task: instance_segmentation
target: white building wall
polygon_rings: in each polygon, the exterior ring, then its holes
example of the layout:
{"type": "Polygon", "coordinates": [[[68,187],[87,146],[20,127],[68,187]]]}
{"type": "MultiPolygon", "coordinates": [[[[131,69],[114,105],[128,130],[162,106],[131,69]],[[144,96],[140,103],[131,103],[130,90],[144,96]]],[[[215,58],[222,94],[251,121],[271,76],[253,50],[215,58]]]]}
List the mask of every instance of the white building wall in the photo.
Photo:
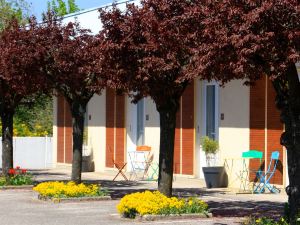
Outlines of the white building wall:
{"type": "MultiPolygon", "coordinates": [[[[146,98],[144,107],[144,122],[145,128],[144,145],[151,146],[152,150],[152,153],[154,153],[154,161],[158,163],[159,155],[159,146],[160,136],[159,119],[159,115],[156,109],[154,102],[150,98],[146,98]]],[[[126,131],[127,157],[128,165],[127,170],[130,171],[131,169],[131,165],[130,161],[129,152],[132,152],[136,150],[136,146],[137,116],[137,108],[136,104],[132,103],[132,99],[127,97],[126,102],[126,131]]]]}
{"type": "Polygon", "coordinates": [[[154,154],[154,161],[158,162],[159,160],[159,154],[160,134],[160,125],[159,114],[156,108],[156,106],[152,99],[148,97],[145,101],[145,144],[151,146],[154,154]]]}
{"type": "Polygon", "coordinates": [[[195,134],[195,158],[194,160],[195,164],[194,166],[195,176],[199,178],[203,178],[202,167],[205,163],[205,155],[201,148],[200,140],[203,135],[203,115],[202,117],[203,107],[202,101],[203,95],[203,82],[196,79],[195,82],[195,127],[196,125],[195,134]]]}
{"type": "Polygon", "coordinates": [[[250,87],[243,85],[243,81],[239,80],[235,80],[227,84],[224,88],[220,88],[220,102],[220,115],[223,114],[224,116],[224,120],[219,120],[219,140],[220,150],[219,155],[222,164],[226,160],[226,168],[229,180],[229,186],[234,187],[239,187],[240,182],[238,179],[239,172],[242,168],[242,162],[241,158],[242,152],[249,150],[250,142],[250,130],[249,126],[250,120],[250,87]]]}
{"type": "MultiPolygon", "coordinates": [[[[230,185],[235,185],[238,172],[242,167],[241,160],[240,160],[242,152],[249,150],[249,138],[250,132],[249,128],[250,108],[250,88],[243,85],[243,81],[239,80],[235,80],[225,85],[225,87],[219,87],[217,93],[218,97],[217,102],[218,114],[217,118],[219,127],[218,134],[218,138],[220,149],[217,155],[217,165],[224,165],[225,158],[231,168],[227,168],[230,181],[229,182],[230,185]],[[221,120],[221,114],[224,114],[224,120],[221,120]]],[[[204,178],[202,167],[206,165],[205,153],[202,150],[200,141],[204,131],[204,118],[203,113],[204,109],[203,98],[203,93],[204,81],[200,81],[196,78],[195,83],[195,129],[196,133],[195,138],[195,170],[195,177],[204,178]]]]}
{"type": "Polygon", "coordinates": [[[88,105],[88,145],[89,151],[93,156],[95,168],[95,171],[102,172],[105,170],[106,147],[106,93],[107,92],[103,91],[102,95],[94,95],[90,101],[88,105]]]}
{"type": "Polygon", "coordinates": [[[125,112],[126,117],[125,119],[126,133],[126,137],[127,163],[127,170],[130,171],[132,170],[132,165],[130,161],[130,152],[132,152],[136,150],[136,142],[137,118],[137,105],[131,102],[132,100],[131,98],[127,97],[125,100],[125,112]]]}
{"type": "Polygon", "coordinates": [[[54,96],[53,99],[53,136],[52,141],[53,139],[52,152],[52,162],[54,167],[56,167],[57,161],[57,129],[58,131],[57,126],[57,97],[54,96]]]}

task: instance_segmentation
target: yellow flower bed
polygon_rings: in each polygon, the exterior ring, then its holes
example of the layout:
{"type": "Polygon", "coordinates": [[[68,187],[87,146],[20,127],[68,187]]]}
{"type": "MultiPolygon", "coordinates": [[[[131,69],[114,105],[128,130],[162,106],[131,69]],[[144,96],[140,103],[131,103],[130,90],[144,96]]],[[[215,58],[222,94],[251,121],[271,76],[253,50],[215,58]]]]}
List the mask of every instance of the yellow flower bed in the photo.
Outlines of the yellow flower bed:
{"type": "Polygon", "coordinates": [[[175,197],[169,198],[157,191],[152,192],[148,191],[143,192],[139,192],[127,195],[122,198],[120,202],[117,206],[119,213],[126,217],[133,218],[137,215],[142,215],[151,214],[155,215],[162,214],[174,214],[197,213],[206,213],[208,208],[207,204],[201,200],[191,198],[186,200],[184,199],[179,199],[175,197]]]}
{"type": "Polygon", "coordinates": [[[33,190],[38,192],[41,196],[46,197],[62,198],[75,197],[97,196],[101,196],[106,194],[105,193],[101,191],[99,186],[94,184],[88,185],[81,183],[82,184],[77,184],[73,182],[63,183],[65,182],[61,182],[55,181],[57,182],[45,182],[41,183],[35,187],[34,186],[33,190]]]}

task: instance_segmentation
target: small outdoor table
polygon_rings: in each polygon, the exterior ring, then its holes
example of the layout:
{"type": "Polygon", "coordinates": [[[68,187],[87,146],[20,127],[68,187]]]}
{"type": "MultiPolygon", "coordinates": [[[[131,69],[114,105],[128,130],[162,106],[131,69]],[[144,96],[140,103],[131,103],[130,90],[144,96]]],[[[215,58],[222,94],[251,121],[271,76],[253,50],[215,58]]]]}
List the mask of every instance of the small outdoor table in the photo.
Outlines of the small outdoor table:
{"type": "MultiPolygon", "coordinates": [[[[244,152],[243,151],[242,156],[243,164],[242,169],[240,172],[240,191],[249,191],[250,183],[250,175],[251,173],[255,173],[255,176],[257,176],[257,174],[260,170],[260,168],[259,168],[256,170],[249,169],[249,164],[251,159],[259,159],[261,164],[263,156],[263,152],[255,150],[250,150],[246,152],[244,152]]],[[[253,187],[252,185],[251,191],[253,194],[253,187]]]]}

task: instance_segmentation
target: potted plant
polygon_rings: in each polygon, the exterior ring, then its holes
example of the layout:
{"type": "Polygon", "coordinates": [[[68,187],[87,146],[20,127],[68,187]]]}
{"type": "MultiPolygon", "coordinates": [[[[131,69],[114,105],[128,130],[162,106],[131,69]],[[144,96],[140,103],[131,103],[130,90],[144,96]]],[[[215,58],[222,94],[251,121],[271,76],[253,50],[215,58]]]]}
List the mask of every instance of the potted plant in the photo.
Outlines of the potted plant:
{"type": "Polygon", "coordinates": [[[228,183],[228,179],[227,175],[223,166],[216,166],[216,153],[217,153],[219,149],[219,145],[217,141],[208,137],[209,136],[206,136],[202,138],[201,142],[203,151],[205,152],[207,165],[206,167],[202,167],[206,184],[207,188],[227,187],[228,183]]]}

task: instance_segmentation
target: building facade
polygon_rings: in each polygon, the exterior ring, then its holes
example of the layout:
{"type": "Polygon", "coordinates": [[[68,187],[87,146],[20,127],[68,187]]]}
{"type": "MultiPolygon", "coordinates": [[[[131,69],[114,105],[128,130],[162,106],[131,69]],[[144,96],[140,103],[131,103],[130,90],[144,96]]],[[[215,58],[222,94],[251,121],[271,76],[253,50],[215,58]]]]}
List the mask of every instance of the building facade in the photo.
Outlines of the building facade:
{"type": "MultiPolygon", "coordinates": [[[[202,167],[206,166],[205,156],[200,143],[201,137],[208,136],[218,140],[220,148],[217,158],[218,165],[227,165],[227,169],[230,179],[229,183],[236,186],[237,171],[241,168],[242,164],[240,159],[242,152],[250,150],[258,150],[264,153],[263,162],[256,160],[251,160],[249,167],[255,169],[262,166],[266,169],[269,162],[271,153],[276,150],[280,152],[280,158],[277,171],[271,183],[282,185],[287,184],[286,165],[286,152],[280,144],[280,137],[284,129],[280,121],[280,114],[275,106],[275,94],[271,82],[264,77],[253,86],[245,86],[241,80],[235,80],[221,87],[216,83],[196,80],[187,87],[180,101],[180,108],[177,114],[174,156],[174,173],[178,175],[203,178],[202,167]]],[[[159,115],[153,102],[150,98],[146,98],[135,104],[131,104],[131,99],[126,96],[116,96],[113,90],[107,89],[100,95],[95,95],[89,103],[86,115],[85,148],[85,154],[89,154],[94,159],[95,171],[104,171],[113,168],[112,157],[116,162],[123,163],[129,161],[129,151],[134,151],[137,145],[150,145],[154,152],[154,160],[158,162],[159,150],[159,115]]],[[[72,121],[70,111],[67,103],[62,96],[54,98],[54,138],[53,142],[54,150],[54,163],[61,164],[72,164],[72,121]]],[[[101,28],[101,24],[98,18],[98,9],[91,9],[75,14],[71,14],[65,18],[65,22],[76,20],[80,22],[83,27],[91,29],[96,34],[101,28]]],[[[130,170],[129,162],[127,170],[130,170]]]]}

